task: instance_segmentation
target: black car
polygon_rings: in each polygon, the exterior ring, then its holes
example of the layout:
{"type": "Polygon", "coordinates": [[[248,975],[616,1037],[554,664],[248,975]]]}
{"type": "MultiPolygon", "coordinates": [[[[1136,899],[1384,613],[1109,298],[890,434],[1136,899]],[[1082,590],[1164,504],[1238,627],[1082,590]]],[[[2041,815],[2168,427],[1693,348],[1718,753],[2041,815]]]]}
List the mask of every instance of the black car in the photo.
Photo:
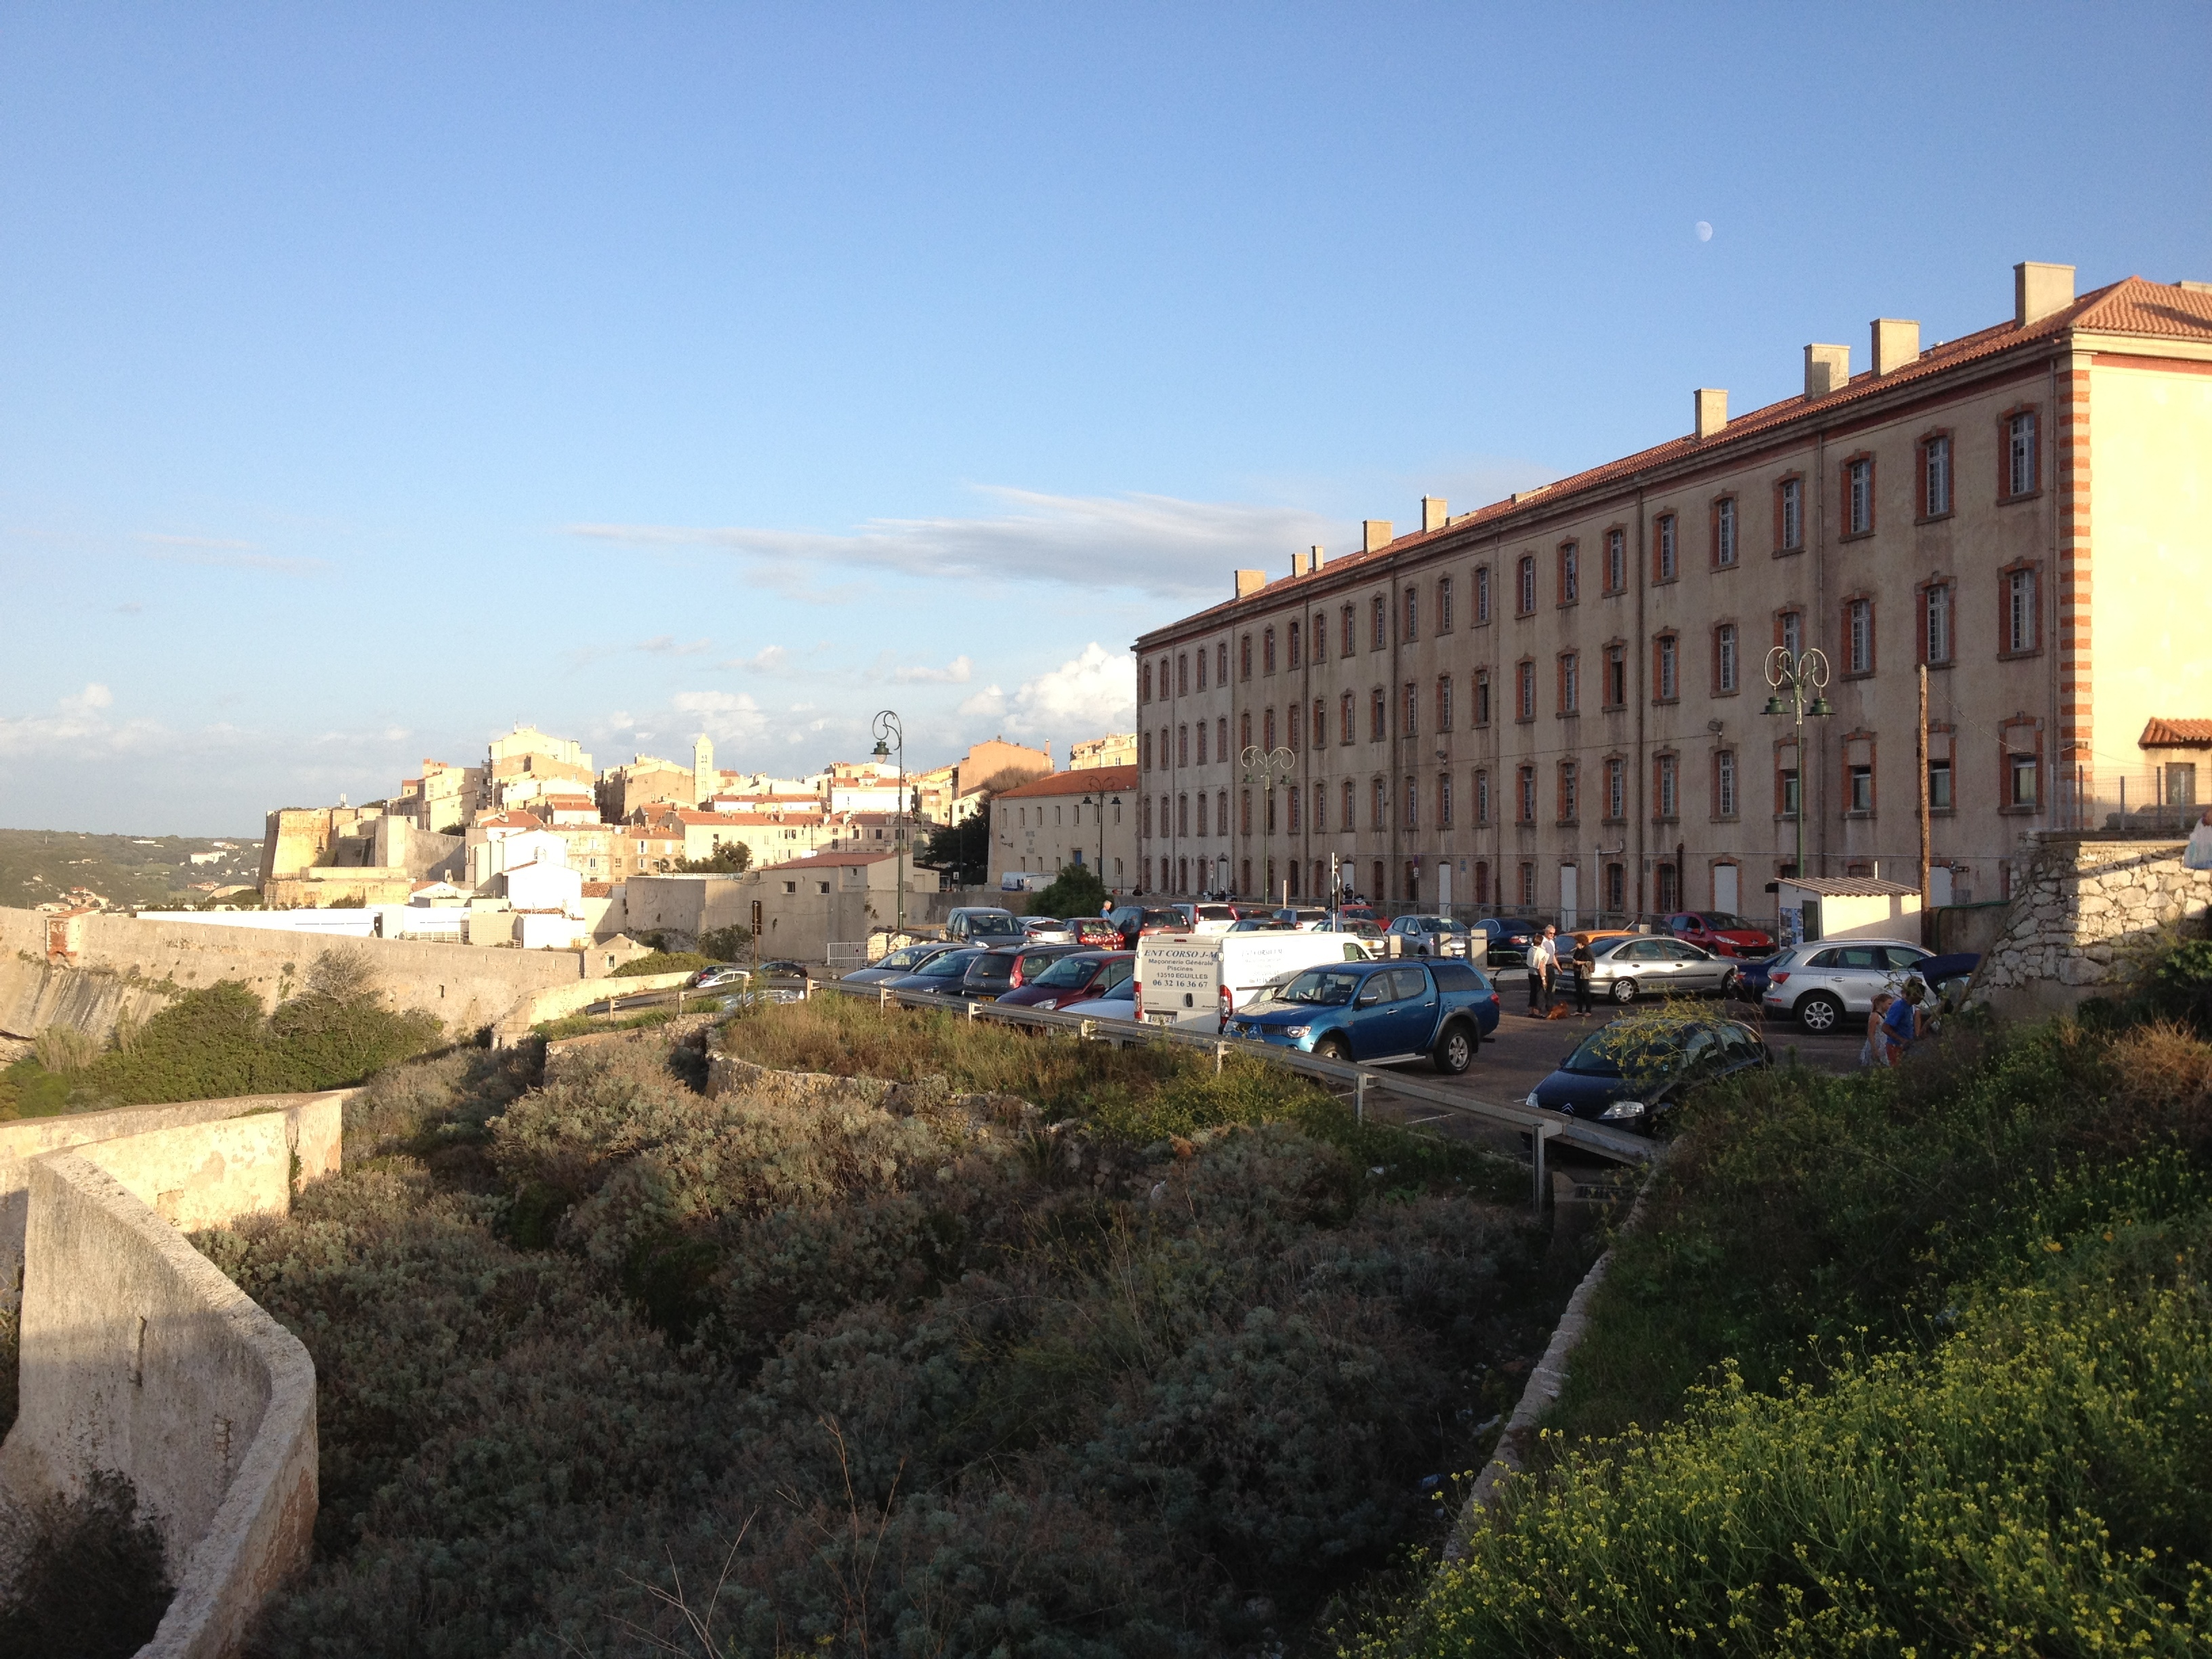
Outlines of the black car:
{"type": "Polygon", "coordinates": [[[877,982],[895,991],[953,994],[963,978],[972,961],[991,953],[981,949],[959,948],[944,952],[927,960],[905,976],[877,982]]]}
{"type": "Polygon", "coordinates": [[[1771,1066],[1773,1057],[1762,1039],[1751,1028],[1718,1015],[1692,1017],[1657,1025],[1635,1019],[1613,1022],[1588,1036],[1525,1099],[1528,1106],[1647,1133],[1693,1088],[1750,1068],[1771,1066]]]}
{"type": "Polygon", "coordinates": [[[1528,945],[1541,936],[1543,924],[1525,919],[1487,918],[1472,924],[1472,933],[1487,935],[1486,958],[1488,966],[1524,967],[1528,945]]]}

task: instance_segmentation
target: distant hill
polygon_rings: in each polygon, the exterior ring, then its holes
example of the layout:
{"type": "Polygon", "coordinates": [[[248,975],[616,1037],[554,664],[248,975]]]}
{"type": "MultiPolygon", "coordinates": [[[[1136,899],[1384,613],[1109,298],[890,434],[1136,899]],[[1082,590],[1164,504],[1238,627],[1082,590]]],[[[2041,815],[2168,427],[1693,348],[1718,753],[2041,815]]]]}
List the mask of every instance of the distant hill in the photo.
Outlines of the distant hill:
{"type": "Polygon", "coordinates": [[[86,887],[115,905],[198,901],[208,896],[194,884],[250,884],[258,879],[261,843],[258,839],[98,835],[62,831],[0,830],[0,906],[24,908],[61,897],[74,887],[86,887]],[[192,854],[217,855],[194,865],[192,854]]]}

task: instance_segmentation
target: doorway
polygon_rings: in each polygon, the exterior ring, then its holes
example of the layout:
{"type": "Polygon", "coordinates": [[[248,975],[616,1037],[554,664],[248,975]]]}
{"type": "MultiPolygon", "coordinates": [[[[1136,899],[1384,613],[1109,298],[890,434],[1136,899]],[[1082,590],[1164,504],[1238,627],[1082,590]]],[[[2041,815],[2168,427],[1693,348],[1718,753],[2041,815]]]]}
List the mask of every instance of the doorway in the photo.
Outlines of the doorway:
{"type": "Polygon", "coordinates": [[[1715,910],[1731,915],[1738,914],[1740,902],[1739,866],[1733,864],[1721,864],[1712,866],[1712,907],[1715,910]]]}

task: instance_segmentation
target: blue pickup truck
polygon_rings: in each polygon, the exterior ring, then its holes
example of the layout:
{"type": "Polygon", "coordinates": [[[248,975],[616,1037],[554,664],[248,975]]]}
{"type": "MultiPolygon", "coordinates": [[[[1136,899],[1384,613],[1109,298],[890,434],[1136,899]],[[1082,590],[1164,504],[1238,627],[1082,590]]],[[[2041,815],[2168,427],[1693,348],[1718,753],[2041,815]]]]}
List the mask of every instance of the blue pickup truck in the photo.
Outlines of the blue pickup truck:
{"type": "Polygon", "coordinates": [[[1495,1030],[1499,1018],[1499,995],[1485,974],[1462,962],[1437,958],[1419,963],[1327,963],[1299,972],[1264,1000],[1229,1018],[1224,1034],[1348,1061],[1382,1062],[1430,1058],[1438,1071],[1455,1075],[1467,1071],[1483,1036],[1495,1030]]]}

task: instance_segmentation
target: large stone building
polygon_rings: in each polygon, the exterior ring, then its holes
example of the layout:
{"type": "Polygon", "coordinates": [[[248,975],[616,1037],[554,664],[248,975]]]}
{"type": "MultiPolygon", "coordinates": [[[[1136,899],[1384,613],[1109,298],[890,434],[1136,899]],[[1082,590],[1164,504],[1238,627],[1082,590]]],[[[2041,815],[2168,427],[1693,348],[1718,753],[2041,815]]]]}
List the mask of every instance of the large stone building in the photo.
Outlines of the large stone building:
{"type": "Polygon", "coordinates": [[[1928,666],[1933,902],[2005,897],[2024,866],[2029,831],[2104,822],[2118,777],[2143,777],[2151,723],[2212,714],[2212,285],[2126,280],[2077,299],[2069,266],[2017,266],[2011,320],[1923,349],[1914,322],[1875,320],[1870,366],[1854,375],[1844,345],[1806,347],[1803,393],[1729,420],[1724,392],[1698,390],[1691,434],[1455,519],[1430,499],[1415,534],[1370,521],[1361,552],[1334,561],[1301,553],[1285,580],[1238,572],[1235,598],[1139,639],[1139,879],[1150,891],[1323,892],[1334,879],[1398,904],[1525,908],[1583,919],[1688,905],[1771,913],[1766,886],[1795,867],[1801,803],[1807,874],[1918,879],[1917,668],[1928,666]],[[1825,653],[1828,714],[1796,724],[1765,713],[1771,650],[1825,653]],[[1246,748],[1285,751],[1275,776],[1238,764],[1246,748]]]}
{"type": "Polygon", "coordinates": [[[990,800],[988,878],[1002,885],[1008,876],[1054,876],[1071,863],[1093,868],[1110,892],[1130,891],[1138,866],[1138,768],[1103,766],[1054,773],[1006,791],[990,800]]]}

